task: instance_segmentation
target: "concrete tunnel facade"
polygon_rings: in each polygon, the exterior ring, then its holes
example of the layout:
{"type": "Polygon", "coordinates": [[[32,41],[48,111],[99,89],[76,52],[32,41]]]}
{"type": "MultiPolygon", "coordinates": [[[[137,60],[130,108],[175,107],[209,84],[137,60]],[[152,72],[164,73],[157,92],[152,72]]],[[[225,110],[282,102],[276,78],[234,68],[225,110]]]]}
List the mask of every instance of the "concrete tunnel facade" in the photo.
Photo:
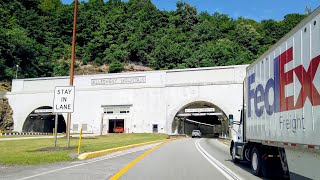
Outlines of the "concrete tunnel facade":
{"type": "MultiPolygon", "coordinates": [[[[75,91],[74,112],[71,116],[71,122],[70,131],[76,133],[82,128],[83,132],[101,134],[113,132],[115,126],[123,126],[125,133],[162,133],[173,134],[186,133],[186,131],[182,132],[176,125],[176,118],[178,114],[183,112],[187,108],[201,108],[212,107],[218,112],[223,114],[218,117],[212,117],[227,121],[229,113],[233,115],[236,121],[240,119],[240,110],[242,106],[243,92],[243,82],[247,65],[239,65],[235,66],[230,66],[174,70],[154,71],[127,73],[90,75],[83,75],[75,76],[74,81],[75,91]]],[[[14,130],[19,132],[26,131],[39,131],[39,127],[33,130],[30,126],[36,122],[31,120],[31,116],[38,118],[37,123],[44,125],[43,129],[49,128],[44,124],[52,124],[52,119],[53,115],[52,111],[54,94],[54,90],[56,86],[68,86],[69,81],[69,77],[52,77],[48,78],[16,79],[12,80],[12,90],[6,95],[13,110],[14,130]],[[40,120],[47,121],[42,124],[40,120]]],[[[63,113],[58,115],[60,124],[65,123],[67,114],[63,113]]],[[[194,129],[190,124],[189,128],[194,129]]],[[[60,132],[66,130],[62,128],[60,132]]]]}

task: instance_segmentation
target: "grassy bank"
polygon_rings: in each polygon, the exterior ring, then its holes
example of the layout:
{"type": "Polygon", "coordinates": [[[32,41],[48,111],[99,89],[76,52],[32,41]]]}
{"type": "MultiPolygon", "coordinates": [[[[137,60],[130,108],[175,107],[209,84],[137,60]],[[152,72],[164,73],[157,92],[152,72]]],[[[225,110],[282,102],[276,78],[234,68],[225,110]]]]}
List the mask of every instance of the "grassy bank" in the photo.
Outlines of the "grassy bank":
{"type": "MultiPolygon", "coordinates": [[[[70,161],[74,159],[70,157],[70,154],[76,153],[77,151],[78,138],[72,138],[70,145],[74,148],[66,149],[61,148],[57,150],[52,148],[54,142],[52,137],[52,139],[40,139],[20,140],[4,141],[0,141],[0,164],[4,164],[8,165],[13,164],[20,164],[24,165],[29,164],[36,164],[56,162],[65,161],[70,161]]],[[[81,152],[88,152],[118,147],[134,144],[164,139],[168,136],[167,135],[161,134],[112,134],[107,136],[91,137],[84,138],[82,141],[81,152]]],[[[67,143],[67,139],[63,138],[64,139],[58,138],[58,147],[65,147],[67,143]]]]}

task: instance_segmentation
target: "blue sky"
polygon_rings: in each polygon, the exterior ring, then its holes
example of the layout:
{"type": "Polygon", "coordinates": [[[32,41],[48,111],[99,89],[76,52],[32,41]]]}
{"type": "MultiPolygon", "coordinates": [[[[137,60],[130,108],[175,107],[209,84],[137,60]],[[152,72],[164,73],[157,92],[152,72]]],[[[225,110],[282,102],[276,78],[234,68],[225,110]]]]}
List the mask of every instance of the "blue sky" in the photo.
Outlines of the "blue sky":
{"type": "MultiPolygon", "coordinates": [[[[247,18],[253,19],[259,21],[265,19],[270,19],[281,20],[286,14],[293,13],[305,13],[305,7],[308,6],[314,11],[320,4],[320,0],[183,0],[196,7],[198,11],[206,11],[211,14],[217,11],[224,14],[228,14],[230,17],[237,18],[241,16],[247,18]]],[[[178,0],[150,0],[161,10],[166,10],[168,11],[177,9],[175,5],[178,0]]],[[[74,0],[62,0],[63,3],[69,4],[74,0]]]]}

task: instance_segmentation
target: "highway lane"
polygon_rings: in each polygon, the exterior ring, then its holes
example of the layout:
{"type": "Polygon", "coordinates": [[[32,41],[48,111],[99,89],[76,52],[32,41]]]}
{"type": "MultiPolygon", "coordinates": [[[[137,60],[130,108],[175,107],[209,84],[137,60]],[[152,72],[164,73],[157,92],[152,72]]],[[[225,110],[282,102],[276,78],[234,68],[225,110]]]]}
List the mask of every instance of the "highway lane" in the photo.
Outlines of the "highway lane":
{"type": "Polygon", "coordinates": [[[263,179],[261,178],[256,176],[251,173],[251,168],[249,163],[247,162],[241,162],[240,164],[236,164],[231,161],[231,157],[229,151],[229,146],[220,142],[218,139],[214,139],[205,138],[201,139],[200,144],[207,152],[217,160],[236,174],[237,174],[243,179],[248,180],[252,180],[263,179]]]}
{"type": "Polygon", "coordinates": [[[246,179],[251,180],[260,179],[250,173],[250,169],[244,165],[239,166],[230,162],[229,147],[215,139],[194,139],[189,138],[171,142],[163,145],[149,154],[130,168],[127,172],[120,177],[120,179],[158,180],[163,179],[173,179],[177,180],[181,179],[185,180],[202,179],[237,179],[237,180],[246,179]]]}
{"type": "Polygon", "coordinates": [[[188,139],[177,140],[161,146],[157,149],[144,158],[132,167],[128,172],[123,175],[120,179],[158,180],[169,179],[181,180],[194,179],[211,179],[215,177],[222,180],[227,178],[216,169],[200,154],[195,145],[196,139],[186,138],[188,139]]]}

